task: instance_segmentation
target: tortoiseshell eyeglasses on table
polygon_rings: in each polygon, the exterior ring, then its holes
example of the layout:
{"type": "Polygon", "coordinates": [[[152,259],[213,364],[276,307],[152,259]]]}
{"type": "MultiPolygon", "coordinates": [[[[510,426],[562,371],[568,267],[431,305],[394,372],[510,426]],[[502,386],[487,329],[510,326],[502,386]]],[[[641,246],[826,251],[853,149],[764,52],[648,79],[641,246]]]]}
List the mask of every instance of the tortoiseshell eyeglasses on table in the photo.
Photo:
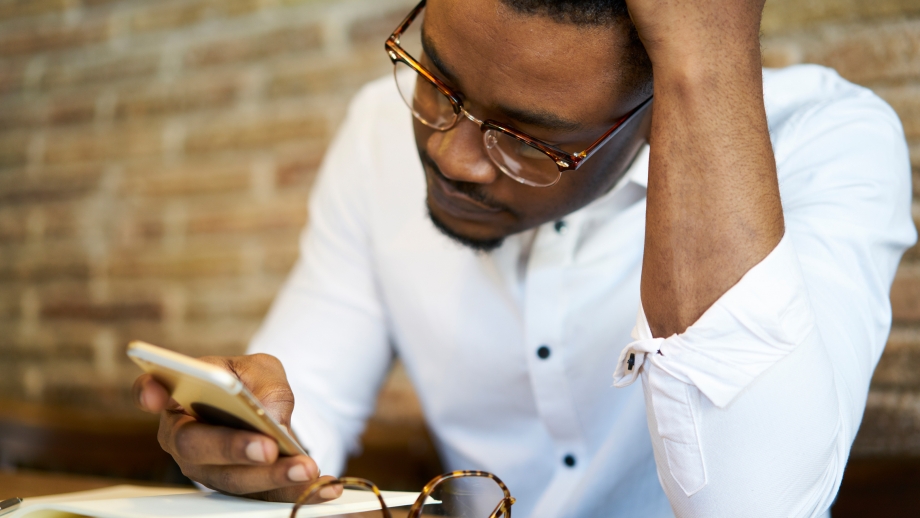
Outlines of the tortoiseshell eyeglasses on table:
{"type": "MultiPolygon", "coordinates": [[[[515,501],[505,484],[493,474],[482,471],[453,471],[436,477],[425,485],[417,499],[406,514],[406,518],[418,518],[434,516],[452,518],[511,518],[511,508],[515,501]]],[[[329,486],[341,486],[347,489],[370,492],[375,495],[380,506],[379,510],[361,513],[361,518],[394,518],[380,491],[374,483],[361,478],[343,477],[342,478],[319,481],[309,486],[295,503],[289,518],[296,518],[298,510],[315,496],[323,488],[329,486]]],[[[359,515],[347,515],[354,517],[359,515]]]]}

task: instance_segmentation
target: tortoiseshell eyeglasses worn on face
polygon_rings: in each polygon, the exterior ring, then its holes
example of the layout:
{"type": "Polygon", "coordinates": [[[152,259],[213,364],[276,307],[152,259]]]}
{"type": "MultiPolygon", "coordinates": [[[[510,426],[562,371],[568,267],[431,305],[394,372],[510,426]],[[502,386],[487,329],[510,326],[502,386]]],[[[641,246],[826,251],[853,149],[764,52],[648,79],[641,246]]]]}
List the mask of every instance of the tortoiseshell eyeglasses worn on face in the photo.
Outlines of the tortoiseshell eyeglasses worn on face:
{"type": "MultiPolygon", "coordinates": [[[[482,471],[453,471],[436,477],[427,483],[407,514],[405,518],[419,518],[423,516],[438,516],[450,518],[511,518],[511,507],[515,501],[505,484],[493,474],[482,471]]],[[[290,518],[296,518],[297,511],[324,487],[340,485],[344,487],[373,492],[380,505],[379,513],[374,515],[383,518],[393,518],[380,491],[374,483],[361,478],[343,477],[342,478],[313,482],[295,502],[290,518]]]]}
{"type": "Polygon", "coordinates": [[[462,95],[424,67],[400,46],[400,38],[425,7],[427,0],[422,0],[399,25],[385,43],[385,48],[394,66],[394,75],[401,96],[417,120],[431,128],[440,131],[451,130],[463,116],[476,124],[483,133],[483,144],[490,159],[502,172],[518,182],[535,187],[547,187],[555,184],[561,177],[562,172],[576,170],[599,149],[612,139],[630,120],[646,110],[652,101],[650,97],[624,116],[611,128],[585,150],[575,153],[569,153],[509,126],[490,119],[481,120],[471,114],[464,108],[462,95]]]}

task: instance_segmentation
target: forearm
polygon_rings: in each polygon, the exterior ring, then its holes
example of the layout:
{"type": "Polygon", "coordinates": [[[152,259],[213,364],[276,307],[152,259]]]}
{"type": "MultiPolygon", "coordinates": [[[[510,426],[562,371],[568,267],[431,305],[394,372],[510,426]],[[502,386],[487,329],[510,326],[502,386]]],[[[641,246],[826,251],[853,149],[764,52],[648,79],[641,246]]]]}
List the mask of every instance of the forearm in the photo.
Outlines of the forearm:
{"type": "Polygon", "coordinates": [[[642,301],[654,336],[666,336],[681,332],[698,319],[703,312],[776,246],[783,234],[783,218],[772,148],[770,143],[763,100],[759,47],[755,34],[741,39],[745,44],[723,45],[706,41],[674,52],[657,49],[657,61],[653,54],[655,101],[652,124],[645,251],[641,289],[642,301]]]}

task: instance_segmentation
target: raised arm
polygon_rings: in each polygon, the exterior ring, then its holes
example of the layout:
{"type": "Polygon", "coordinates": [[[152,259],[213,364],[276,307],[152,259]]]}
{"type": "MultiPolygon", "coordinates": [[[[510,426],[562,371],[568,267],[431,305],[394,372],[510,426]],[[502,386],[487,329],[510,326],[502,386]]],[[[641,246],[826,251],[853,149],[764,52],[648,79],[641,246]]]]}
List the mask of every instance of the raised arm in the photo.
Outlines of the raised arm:
{"type": "Polygon", "coordinates": [[[774,159],[764,107],[759,31],[763,0],[725,0],[684,2],[659,0],[629,0],[628,6],[653,65],[655,102],[652,122],[645,251],[641,287],[642,301],[654,336],[666,336],[681,332],[700,317],[704,311],[777,245],[785,231],[774,159]]]}
{"type": "Polygon", "coordinates": [[[900,255],[917,238],[910,217],[910,170],[902,129],[893,111],[869,91],[846,83],[831,71],[811,66],[773,74],[773,102],[768,130],[758,37],[762,1],[673,2],[665,0],[626,0],[653,64],[655,103],[652,122],[645,251],[641,285],[641,305],[633,342],[622,351],[614,382],[621,387],[642,377],[651,437],[662,485],[677,516],[821,516],[833,502],[864,407],[872,372],[887,339],[891,321],[888,293],[900,255]]]}

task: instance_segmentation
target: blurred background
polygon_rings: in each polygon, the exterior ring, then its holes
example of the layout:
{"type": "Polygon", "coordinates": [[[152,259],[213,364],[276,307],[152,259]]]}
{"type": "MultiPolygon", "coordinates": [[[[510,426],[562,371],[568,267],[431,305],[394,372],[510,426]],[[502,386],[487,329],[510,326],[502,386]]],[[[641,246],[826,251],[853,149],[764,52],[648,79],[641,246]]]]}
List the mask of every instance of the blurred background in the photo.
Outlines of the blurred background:
{"type": "MultiPolygon", "coordinates": [[[[124,357],[124,345],[138,337],[192,355],[242,353],[295,259],[298,234],[306,221],[306,198],[325,148],[344,115],[348,101],[362,84],[391,71],[382,43],[416,0],[0,0],[0,471],[41,476],[41,470],[179,483],[183,477],[155,443],[156,420],[133,409],[129,389],[139,370],[124,357]]],[[[915,198],[920,181],[920,0],[768,0],[762,28],[765,66],[817,63],[833,67],[845,78],[874,90],[898,111],[911,147],[915,198]]],[[[894,329],[878,368],[835,516],[857,512],[865,499],[907,503],[905,493],[920,482],[920,253],[916,247],[906,254],[893,287],[894,329]]],[[[364,438],[364,452],[349,464],[349,473],[371,477],[383,487],[415,489],[440,470],[409,383],[398,365],[380,397],[380,404],[364,438]]],[[[914,218],[920,225],[920,204],[914,203],[914,218]]]]}

